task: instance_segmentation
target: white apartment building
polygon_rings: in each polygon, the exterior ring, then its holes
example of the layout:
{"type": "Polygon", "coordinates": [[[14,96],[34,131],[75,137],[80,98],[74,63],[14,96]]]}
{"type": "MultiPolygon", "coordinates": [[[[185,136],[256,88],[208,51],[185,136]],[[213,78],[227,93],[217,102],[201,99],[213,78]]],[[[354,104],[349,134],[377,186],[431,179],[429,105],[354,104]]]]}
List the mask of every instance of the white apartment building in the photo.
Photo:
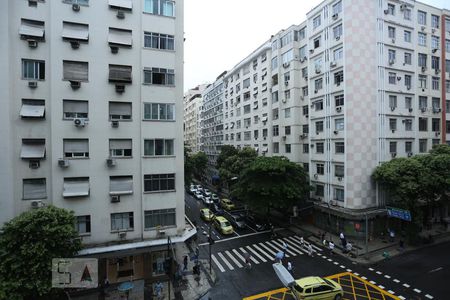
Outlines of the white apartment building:
{"type": "Polygon", "coordinates": [[[196,87],[187,91],[184,96],[184,123],[183,127],[184,133],[184,143],[195,153],[200,151],[200,147],[201,139],[200,141],[201,131],[200,127],[201,123],[201,116],[203,100],[202,98],[202,94],[207,85],[203,84],[196,87]]]}
{"type": "Polygon", "coordinates": [[[361,221],[367,213],[372,216],[383,213],[386,200],[383,192],[379,191],[371,177],[376,166],[395,157],[405,157],[428,152],[434,144],[450,143],[450,58],[450,12],[415,1],[325,0],[307,14],[306,21],[279,32],[237,65],[224,76],[224,144],[253,147],[262,155],[283,155],[295,162],[302,163],[309,172],[314,191],[311,195],[322,213],[316,216],[315,222],[339,230],[346,226],[353,227],[355,236],[363,232],[361,221]]]}
{"type": "Polygon", "coordinates": [[[155,0],[106,0],[102,1],[76,0],[24,0],[20,1],[5,1],[0,12],[2,26],[0,32],[5,42],[0,46],[2,74],[0,91],[3,105],[0,115],[3,158],[0,163],[0,223],[4,223],[22,212],[50,204],[74,211],[77,218],[76,226],[85,247],[79,254],[103,258],[99,261],[99,278],[108,277],[111,282],[140,278],[163,276],[168,236],[175,242],[182,242],[196,230],[187,231],[184,210],[183,138],[182,128],[183,108],[183,1],[155,0]]]}

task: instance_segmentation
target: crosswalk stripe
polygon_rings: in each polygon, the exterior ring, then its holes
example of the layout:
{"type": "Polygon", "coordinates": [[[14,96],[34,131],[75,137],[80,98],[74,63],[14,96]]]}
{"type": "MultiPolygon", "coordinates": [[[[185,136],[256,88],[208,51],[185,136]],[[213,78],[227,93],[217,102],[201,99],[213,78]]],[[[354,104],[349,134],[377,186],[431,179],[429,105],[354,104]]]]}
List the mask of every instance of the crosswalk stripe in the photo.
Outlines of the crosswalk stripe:
{"type": "Polygon", "coordinates": [[[234,257],[227,249],[225,252],[232,260],[239,268],[242,268],[243,267],[235,257],[234,259],[234,257]]]}
{"type": "Polygon", "coordinates": [[[233,252],[243,261],[241,262],[245,262],[245,258],[235,249],[232,249],[232,253],[233,252]]]}
{"type": "MultiPolygon", "coordinates": [[[[308,251],[302,247],[301,243],[297,240],[292,238],[293,237],[287,237],[287,240],[296,245],[297,248],[304,253],[308,254],[308,251]]],[[[305,244],[306,246],[306,243],[305,244]]]]}
{"type": "Polygon", "coordinates": [[[258,254],[260,253],[258,253],[249,246],[247,246],[245,247],[249,250],[263,262],[267,262],[267,260],[260,255],[258,254]]]}
{"type": "Polygon", "coordinates": [[[266,250],[273,255],[272,258],[272,260],[274,260],[276,255],[276,253],[272,250],[262,243],[257,243],[266,250]]]}
{"type": "MultiPolygon", "coordinates": [[[[318,251],[322,251],[324,250],[318,247],[312,243],[311,243],[314,250],[315,248],[318,251]]],[[[293,235],[295,236],[291,236],[300,242],[301,239],[297,236],[293,235]]],[[[310,243],[310,242],[306,242],[308,241],[304,240],[304,244],[307,245],[311,244],[310,243]]]]}
{"type": "Polygon", "coordinates": [[[274,260],[274,256],[271,256],[268,254],[263,250],[255,244],[252,246],[255,248],[263,254],[270,260],[274,260]]]}
{"type": "MultiPolygon", "coordinates": [[[[289,249],[289,245],[285,250],[285,252],[289,253],[292,256],[296,256],[297,254],[293,252],[289,249]]],[[[272,242],[280,247],[281,247],[282,250],[283,248],[283,244],[278,241],[272,240],[272,242]]]]}
{"type": "Polygon", "coordinates": [[[300,255],[303,255],[303,253],[299,247],[296,247],[298,246],[287,239],[285,238],[282,239],[289,245],[290,249],[291,249],[296,252],[300,255]]]}
{"type": "MultiPolygon", "coordinates": [[[[250,261],[251,259],[255,264],[259,264],[259,261],[257,260],[244,249],[242,247],[238,248],[242,251],[241,252],[248,254],[247,253],[251,256],[248,257],[250,257],[250,261]]],[[[245,260],[244,261],[245,263],[245,260]]]]}
{"type": "MultiPolygon", "coordinates": [[[[265,243],[278,251],[282,251],[281,247],[279,247],[276,245],[275,245],[270,241],[266,241],[265,243]]],[[[288,257],[290,257],[290,255],[286,253],[285,254],[286,259],[288,257]]]]}
{"type": "Polygon", "coordinates": [[[225,270],[222,265],[221,265],[213,253],[211,256],[211,257],[214,262],[221,272],[225,272],[225,270]]]}
{"type": "Polygon", "coordinates": [[[228,261],[224,256],[223,254],[219,252],[220,253],[217,253],[222,260],[223,260],[230,270],[234,270],[234,268],[228,261]]]}

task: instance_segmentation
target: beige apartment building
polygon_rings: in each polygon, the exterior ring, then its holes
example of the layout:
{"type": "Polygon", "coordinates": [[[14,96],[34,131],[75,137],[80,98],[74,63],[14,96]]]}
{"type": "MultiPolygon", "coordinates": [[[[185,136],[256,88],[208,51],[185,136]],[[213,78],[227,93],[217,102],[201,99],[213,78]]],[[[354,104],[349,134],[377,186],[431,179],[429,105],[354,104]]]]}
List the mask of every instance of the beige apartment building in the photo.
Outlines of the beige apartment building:
{"type": "Polygon", "coordinates": [[[184,96],[184,122],[183,126],[184,134],[184,141],[185,145],[189,147],[191,151],[195,153],[200,151],[201,140],[200,139],[200,129],[202,104],[203,104],[202,94],[207,85],[203,84],[196,87],[187,91],[184,96]]]}

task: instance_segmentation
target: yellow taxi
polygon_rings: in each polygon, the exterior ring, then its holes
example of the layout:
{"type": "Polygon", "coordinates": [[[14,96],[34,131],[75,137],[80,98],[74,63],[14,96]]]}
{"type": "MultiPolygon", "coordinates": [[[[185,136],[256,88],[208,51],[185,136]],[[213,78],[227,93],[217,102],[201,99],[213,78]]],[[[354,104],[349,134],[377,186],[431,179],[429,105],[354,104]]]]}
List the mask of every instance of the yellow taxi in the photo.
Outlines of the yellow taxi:
{"type": "Polygon", "coordinates": [[[202,208],[204,209],[200,209],[200,216],[203,220],[208,221],[212,221],[214,219],[215,215],[214,215],[209,208],[202,208]]]}
{"type": "Polygon", "coordinates": [[[218,217],[214,218],[213,223],[214,227],[221,233],[227,235],[227,234],[231,234],[235,231],[234,230],[232,226],[228,220],[221,216],[216,216],[218,217]]]}
{"type": "Polygon", "coordinates": [[[220,203],[221,207],[227,210],[230,210],[235,208],[235,207],[234,203],[231,200],[224,198],[220,200],[220,203]]]}
{"type": "Polygon", "coordinates": [[[296,280],[292,290],[296,295],[296,299],[321,300],[341,300],[343,296],[343,291],[341,286],[333,280],[320,277],[316,276],[309,276],[311,277],[306,277],[296,280]]]}

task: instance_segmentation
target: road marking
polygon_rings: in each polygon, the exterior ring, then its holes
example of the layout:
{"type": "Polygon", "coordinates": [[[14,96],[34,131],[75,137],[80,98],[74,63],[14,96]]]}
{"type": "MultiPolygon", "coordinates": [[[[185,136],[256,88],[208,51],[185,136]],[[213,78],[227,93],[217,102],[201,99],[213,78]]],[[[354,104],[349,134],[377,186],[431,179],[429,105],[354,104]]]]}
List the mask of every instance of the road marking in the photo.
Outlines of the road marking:
{"type": "Polygon", "coordinates": [[[425,297],[429,299],[433,299],[433,296],[432,296],[428,294],[426,294],[425,297]]]}
{"type": "Polygon", "coordinates": [[[384,289],[385,289],[385,287],[381,285],[378,285],[379,288],[384,289]]]}
{"type": "Polygon", "coordinates": [[[377,271],[376,270],[376,274],[381,275],[382,273],[383,272],[377,271]]]}
{"type": "MultiPolygon", "coordinates": [[[[240,238],[262,234],[270,232],[269,229],[268,231],[264,231],[253,233],[246,234],[238,236],[234,236],[229,238],[225,238],[221,239],[220,237],[217,237],[221,240],[217,241],[216,242],[216,243],[223,242],[240,238]]],[[[205,246],[210,244],[207,242],[203,243],[197,245],[199,246],[205,246]]]]}
{"type": "Polygon", "coordinates": [[[290,250],[289,247],[289,245],[285,250],[283,247],[282,243],[281,243],[278,241],[272,240],[272,242],[280,247],[282,248],[280,249],[284,249],[284,251],[288,253],[292,256],[296,256],[297,254],[290,250]]]}
{"type": "Polygon", "coordinates": [[[354,275],[359,276],[360,274],[356,272],[354,272],[354,275]]]}
{"type": "Polygon", "coordinates": [[[246,227],[250,229],[254,232],[256,233],[258,231],[254,229],[253,228],[246,224],[246,227]]]}
{"type": "MultiPolygon", "coordinates": [[[[269,260],[273,260],[274,258],[274,257],[269,255],[263,250],[255,244],[252,246],[254,247],[268,258],[269,260]]],[[[248,245],[247,247],[249,247],[248,245]]]]}
{"type": "Polygon", "coordinates": [[[217,253],[222,260],[223,260],[230,270],[234,270],[234,268],[228,261],[224,256],[223,254],[219,252],[220,253],[217,253]]]}
{"type": "Polygon", "coordinates": [[[238,260],[233,257],[235,256],[232,256],[232,255],[228,250],[224,252],[232,259],[232,261],[240,268],[244,267],[239,263],[239,261],[238,260]]]}
{"type": "Polygon", "coordinates": [[[374,271],[374,269],[372,268],[367,268],[371,271],[374,271]]]}
{"type": "Polygon", "coordinates": [[[350,269],[346,269],[347,272],[352,272],[352,270],[350,269]]]}
{"type": "MultiPolygon", "coordinates": [[[[270,241],[266,241],[265,243],[278,251],[282,251],[281,247],[279,249],[277,245],[272,244],[272,242],[270,241]]],[[[285,257],[287,258],[291,256],[290,255],[286,253],[285,252],[285,257]]],[[[286,251],[283,251],[284,252],[286,251]]]]}
{"type": "Polygon", "coordinates": [[[377,283],[374,281],[369,281],[370,283],[375,285],[377,283]]]}
{"type": "Polygon", "coordinates": [[[403,286],[407,288],[411,287],[410,286],[409,284],[404,283],[403,286]]]}
{"type": "Polygon", "coordinates": [[[402,300],[406,300],[406,298],[400,295],[397,297],[402,300]]]}
{"type": "Polygon", "coordinates": [[[391,277],[392,276],[386,275],[384,275],[384,277],[390,279],[391,277]]]}
{"type": "MultiPolygon", "coordinates": [[[[259,261],[254,258],[251,254],[241,247],[239,249],[244,253],[248,253],[250,255],[250,259],[256,264],[259,264],[259,261]]],[[[265,263],[265,260],[264,261],[265,263]]]]}
{"type": "Polygon", "coordinates": [[[338,262],[334,262],[335,266],[336,265],[340,264],[338,262]]]}
{"type": "Polygon", "coordinates": [[[397,279],[393,279],[393,280],[395,283],[399,283],[401,281],[397,279]]]}
{"type": "Polygon", "coordinates": [[[388,290],[388,293],[395,294],[395,292],[391,290],[388,290]]]}
{"type": "Polygon", "coordinates": [[[235,231],[232,232],[238,236],[236,237],[240,237],[240,235],[235,231]]]}
{"type": "Polygon", "coordinates": [[[323,255],[322,258],[327,259],[327,256],[323,255]]]}
{"type": "Polygon", "coordinates": [[[415,291],[417,293],[421,293],[421,290],[417,289],[413,289],[413,291],[415,291]]]}
{"type": "Polygon", "coordinates": [[[245,258],[235,249],[232,249],[232,253],[233,252],[243,261],[241,262],[245,262],[245,258]]]}
{"type": "Polygon", "coordinates": [[[334,261],[331,259],[330,259],[326,259],[330,262],[334,261]]]}
{"type": "Polygon", "coordinates": [[[211,256],[211,257],[214,262],[221,272],[225,272],[225,270],[222,265],[221,265],[213,253],[211,256]]]}
{"type": "Polygon", "coordinates": [[[272,260],[274,260],[276,255],[276,253],[262,243],[257,243],[267,251],[273,255],[272,258],[272,260]]]}
{"type": "Polygon", "coordinates": [[[300,255],[303,255],[303,253],[299,247],[300,246],[298,246],[293,242],[286,238],[283,238],[284,241],[290,246],[292,250],[296,252],[300,255]]]}
{"type": "Polygon", "coordinates": [[[366,280],[368,279],[364,276],[360,277],[365,280],[366,280]]]}
{"type": "Polygon", "coordinates": [[[341,265],[340,264],[340,268],[345,269],[345,266],[341,265]]]}
{"type": "MultiPolygon", "coordinates": [[[[314,250],[315,248],[318,251],[323,251],[323,249],[322,249],[310,242],[307,242],[305,239],[304,241],[305,245],[307,245],[311,244],[314,250]]],[[[297,236],[292,236],[295,238],[299,241],[300,241],[300,238],[297,236]]]]}
{"type": "Polygon", "coordinates": [[[435,269],[434,269],[428,272],[431,273],[436,272],[442,270],[443,268],[444,267],[439,267],[435,269]]]}

